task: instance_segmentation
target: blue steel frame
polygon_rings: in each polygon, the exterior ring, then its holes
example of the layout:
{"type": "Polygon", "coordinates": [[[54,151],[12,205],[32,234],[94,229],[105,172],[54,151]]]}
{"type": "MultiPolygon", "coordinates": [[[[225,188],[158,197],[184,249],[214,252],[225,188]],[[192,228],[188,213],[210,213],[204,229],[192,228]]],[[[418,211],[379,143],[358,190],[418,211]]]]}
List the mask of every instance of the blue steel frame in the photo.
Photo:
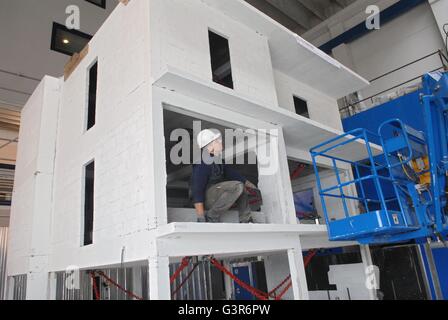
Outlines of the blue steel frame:
{"type": "Polygon", "coordinates": [[[434,200],[434,205],[431,209],[435,218],[435,232],[445,238],[448,234],[448,217],[445,211],[447,204],[447,182],[446,180],[448,172],[448,119],[447,115],[448,107],[448,73],[444,73],[436,72],[437,73],[428,74],[423,77],[423,92],[421,100],[426,127],[428,144],[428,151],[430,162],[430,169],[432,182],[431,186],[431,190],[434,200]]]}
{"type": "Polygon", "coordinates": [[[420,133],[406,126],[398,119],[389,120],[382,124],[377,135],[365,129],[356,129],[318,145],[310,150],[316,175],[316,182],[319,190],[324,216],[328,226],[329,239],[333,241],[344,240],[355,240],[365,244],[398,242],[429,237],[448,235],[447,215],[445,211],[447,200],[446,179],[448,171],[448,119],[446,115],[448,108],[448,73],[427,74],[423,79],[424,94],[420,97],[427,129],[425,133],[420,133]],[[428,191],[419,193],[416,189],[416,182],[405,177],[403,173],[411,160],[427,155],[430,159],[431,185],[428,191]],[[368,159],[356,162],[334,156],[334,151],[360,139],[365,143],[368,159]],[[320,157],[326,158],[331,161],[337,184],[331,187],[323,188],[316,159],[320,157]],[[325,198],[336,198],[341,200],[345,219],[334,220],[329,216],[325,198]],[[337,161],[350,165],[356,175],[352,181],[342,182],[337,161]],[[347,200],[353,200],[361,202],[366,210],[365,214],[350,216],[347,200]],[[378,158],[372,151],[371,140],[382,141],[384,164],[378,164],[378,158]],[[363,183],[372,180],[378,198],[367,197],[363,183]],[[395,195],[392,199],[386,199],[380,182],[392,184],[395,195]],[[344,194],[344,188],[353,184],[358,187],[358,196],[344,194]],[[387,134],[386,126],[393,126],[395,130],[393,135],[387,134]],[[360,168],[367,169],[369,174],[361,177],[360,168]],[[368,208],[374,203],[380,210],[372,211],[368,208]],[[398,159],[397,154],[406,154],[406,160],[398,159]],[[391,201],[400,208],[394,210],[390,208],[391,201]],[[380,172],[388,172],[383,176],[380,172]],[[331,193],[339,190],[339,194],[331,193]]]}
{"type": "MultiPolygon", "coordinates": [[[[331,241],[344,240],[355,240],[361,243],[381,243],[402,241],[416,236],[416,232],[421,234],[426,207],[415,201],[418,197],[414,184],[405,179],[393,174],[393,168],[398,166],[405,165],[413,159],[413,152],[408,134],[402,129],[402,145],[398,144],[397,150],[407,148],[407,162],[394,163],[386,156],[386,164],[378,164],[371,145],[369,137],[377,137],[383,144],[383,149],[387,142],[382,136],[374,134],[365,129],[357,129],[334,138],[311,149],[311,153],[318,187],[325,218],[328,226],[329,237],[331,241]],[[364,164],[365,160],[356,162],[331,155],[332,151],[359,140],[364,142],[368,156],[367,160],[371,164],[364,164]],[[332,166],[337,182],[335,186],[323,188],[317,163],[318,157],[323,157],[331,160],[332,166]],[[329,216],[325,198],[341,198],[345,219],[334,220],[329,216]],[[337,164],[338,161],[350,165],[357,177],[350,181],[342,182],[340,175],[340,170],[337,164]],[[363,215],[350,215],[347,199],[362,202],[367,212],[363,215]],[[395,191],[395,197],[391,199],[386,199],[382,190],[381,181],[391,182],[395,191]],[[373,198],[366,196],[363,183],[369,180],[373,181],[378,198],[373,198]],[[353,184],[359,186],[360,196],[345,195],[344,188],[353,184]],[[406,205],[403,193],[412,199],[416,210],[411,210],[406,205]],[[360,176],[360,167],[368,169],[371,174],[364,176],[360,176]],[[399,211],[390,209],[390,202],[396,202],[399,206],[399,211]],[[373,204],[379,205],[381,210],[370,211],[369,207],[373,204]],[[381,169],[387,169],[388,175],[380,175],[381,169]],[[330,194],[334,191],[339,191],[339,194],[330,194]]],[[[380,133],[385,126],[396,123],[398,128],[404,128],[400,120],[395,119],[384,123],[380,130],[380,133]]]]}

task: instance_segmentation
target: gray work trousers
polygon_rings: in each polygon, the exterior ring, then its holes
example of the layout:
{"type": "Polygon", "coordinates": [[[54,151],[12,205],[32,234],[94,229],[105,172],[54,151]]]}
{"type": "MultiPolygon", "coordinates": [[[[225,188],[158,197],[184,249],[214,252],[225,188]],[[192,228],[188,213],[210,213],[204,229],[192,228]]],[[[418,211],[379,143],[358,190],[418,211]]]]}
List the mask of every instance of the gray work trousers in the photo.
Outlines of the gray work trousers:
{"type": "Polygon", "coordinates": [[[251,211],[248,198],[248,194],[243,183],[238,181],[226,181],[212,186],[206,191],[205,204],[205,208],[207,211],[207,218],[212,222],[219,222],[221,215],[226,212],[236,204],[238,208],[240,223],[248,223],[251,216],[251,211]]]}

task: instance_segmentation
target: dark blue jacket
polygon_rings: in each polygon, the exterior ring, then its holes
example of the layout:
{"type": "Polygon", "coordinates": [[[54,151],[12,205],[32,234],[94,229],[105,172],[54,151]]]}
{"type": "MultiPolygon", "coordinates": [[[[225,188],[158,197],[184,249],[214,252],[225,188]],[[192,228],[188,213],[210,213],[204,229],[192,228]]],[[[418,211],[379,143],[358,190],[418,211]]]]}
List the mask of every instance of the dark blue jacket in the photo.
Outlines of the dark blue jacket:
{"type": "Polygon", "coordinates": [[[225,164],[207,164],[201,161],[201,163],[193,165],[193,169],[191,185],[192,193],[193,203],[205,203],[205,193],[209,187],[218,183],[226,181],[239,181],[244,183],[248,180],[237,172],[225,164]]]}

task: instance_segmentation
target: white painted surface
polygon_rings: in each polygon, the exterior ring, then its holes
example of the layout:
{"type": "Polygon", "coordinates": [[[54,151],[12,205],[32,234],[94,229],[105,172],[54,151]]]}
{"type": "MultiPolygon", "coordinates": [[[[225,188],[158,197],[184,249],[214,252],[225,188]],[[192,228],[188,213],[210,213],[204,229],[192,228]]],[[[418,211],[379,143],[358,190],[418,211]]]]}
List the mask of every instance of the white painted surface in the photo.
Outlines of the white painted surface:
{"type": "Polygon", "coordinates": [[[20,138],[23,142],[19,145],[12,205],[11,209],[12,213],[10,223],[8,271],[12,274],[23,274],[28,272],[31,255],[37,254],[48,255],[51,208],[51,200],[52,193],[51,182],[53,171],[54,148],[56,135],[56,120],[59,103],[59,80],[46,76],[22,111],[22,128],[20,134],[20,138]]]}
{"type": "Polygon", "coordinates": [[[279,102],[279,106],[291,112],[295,113],[294,99],[292,98],[295,96],[307,101],[310,118],[312,120],[318,121],[320,123],[337,130],[343,130],[336,99],[326,95],[324,92],[320,92],[278,71],[274,71],[278,98],[279,102]]]}
{"type": "Polygon", "coordinates": [[[229,42],[233,79],[236,92],[271,106],[276,106],[277,102],[269,48],[267,39],[248,27],[239,23],[230,17],[204,4],[200,1],[170,0],[152,0],[151,7],[152,22],[151,26],[153,30],[151,46],[153,50],[152,62],[154,79],[159,78],[167,67],[179,69],[203,80],[207,80],[208,84],[212,84],[211,64],[208,33],[209,29],[227,38],[229,42]]]}
{"type": "Polygon", "coordinates": [[[60,98],[60,80],[46,76],[35,93],[24,108],[22,112],[22,127],[19,138],[24,141],[19,145],[16,169],[17,169],[14,190],[8,248],[8,260],[7,269],[9,275],[28,274],[27,289],[27,299],[47,299],[46,293],[48,262],[51,251],[51,245],[52,200],[53,192],[52,183],[54,171],[54,166],[57,120],[60,98]]]}
{"type": "MultiPolygon", "coordinates": [[[[309,157],[309,150],[313,147],[323,142],[341,135],[343,132],[332,128],[317,121],[305,118],[282,108],[274,109],[266,105],[258,103],[250,98],[246,96],[239,94],[215,84],[209,84],[202,79],[176,69],[169,68],[161,77],[154,82],[154,86],[163,89],[179,93],[195,100],[201,101],[220,106],[222,110],[226,112],[230,111],[251,117],[257,114],[257,119],[282,127],[286,144],[288,148],[295,148],[307,154],[305,157],[309,157]]],[[[348,144],[342,149],[338,149],[332,152],[333,155],[349,160],[358,161],[366,158],[367,151],[366,145],[361,142],[357,141],[348,144]]],[[[377,154],[381,152],[381,148],[377,146],[372,145],[373,153],[377,154]]],[[[208,111],[204,114],[211,114],[211,117],[221,114],[208,111]]],[[[341,140],[349,139],[349,137],[345,137],[341,140]]]]}
{"type": "Polygon", "coordinates": [[[120,254],[122,247],[126,247],[125,260],[143,260],[147,258],[149,248],[141,240],[152,224],[151,216],[155,214],[151,207],[154,200],[150,182],[153,176],[149,148],[152,138],[148,135],[146,126],[150,123],[150,115],[147,111],[150,106],[149,65],[149,47],[144,45],[149,43],[149,3],[141,1],[132,1],[126,6],[120,5],[113,13],[91,42],[89,52],[68,80],[64,82],[62,97],[62,105],[58,123],[59,127],[55,175],[53,254],[51,261],[51,270],[62,270],[71,265],[86,266],[120,261],[120,254]],[[93,246],[81,247],[83,208],[83,165],[95,159],[95,188],[94,233],[93,246]],[[84,133],[87,95],[87,69],[98,58],[98,86],[96,116],[96,126],[84,133]]]}
{"type": "Polygon", "coordinates": [[[241,23],[256,31],[268,39],[271,52],[273,68],[280,71],[305,84],[329,95],[336,99],[344,96],[354,90],[358,90],[368,85],[367,81],[318,49],[313,45],[262,13],[244,1],[240,0],[202,0],[207,4],[217,9],[241,23]]]}
{"type": "MultiPolygon", "coordinates": [[[[370,291],[366,285],[368,282],[368,275],[365,268],[364,263],[356,264],[334,265],[330,266],[330,270],[328,274],[329,279],[329,283],[337,286],[337,291],[341,293],[345,296],[346,294],[348,299],[339,299],[342,300],[368,300],[372,299],[370,291]]],[[[379,271],[378,267],[375,267],[375,271],[377,275],[377,279],[379,279],[379,271]]]]}

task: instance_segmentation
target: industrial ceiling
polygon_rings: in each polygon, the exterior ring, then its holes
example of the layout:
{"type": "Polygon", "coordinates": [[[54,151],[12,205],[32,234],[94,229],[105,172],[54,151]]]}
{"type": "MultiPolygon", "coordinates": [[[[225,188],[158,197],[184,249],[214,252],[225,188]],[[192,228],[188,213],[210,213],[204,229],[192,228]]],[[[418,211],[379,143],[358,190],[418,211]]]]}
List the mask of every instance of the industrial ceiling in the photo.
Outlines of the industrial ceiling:
{"type": "Polygon", "coordinates": [[[324,21],[343,9],[355,2],[357,0],[244,0],[277,21],[289,29],[300,35],[311,29],[324,21]]]}

